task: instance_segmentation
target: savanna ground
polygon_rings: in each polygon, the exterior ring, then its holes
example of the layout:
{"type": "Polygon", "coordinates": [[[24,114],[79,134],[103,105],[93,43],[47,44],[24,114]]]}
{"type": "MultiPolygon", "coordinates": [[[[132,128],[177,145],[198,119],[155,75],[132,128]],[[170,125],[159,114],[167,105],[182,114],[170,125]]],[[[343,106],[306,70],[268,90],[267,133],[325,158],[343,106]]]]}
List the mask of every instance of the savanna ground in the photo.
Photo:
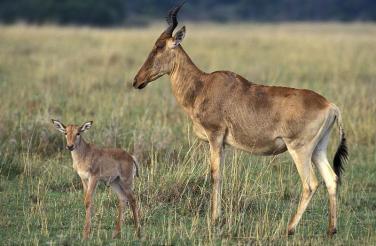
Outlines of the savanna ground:
{"type": "MultiPolygon", "coordinates": [[[[84,216],[81,182],[73,169],[70,154],[64,148],[64,137],[51,126],[50,118],[57,118],[66,123],[81,123],[86,120],[94,120],[94,125],[85,135],[86,139],[101,146],[121,146],[136,154],[141,163],[141,176],[135,182],[135,190],[142,214],[143,236],[140,240],[135,236],[130,211],[127,210],[121,239],[111,240],[117,200],[105,185],[100,185],[95,197],[95,208],[91,238],[87,244],[121,244],[125,243],[184,244],[238,243],[275,244],[355,244],[368,245],[376,243],[376,152],[376,26],[372,24],[291,24],[271,25],[241,24],[221,25],[185,23],[188,29],[183,46],[196,64],[204,71],[232,70],[255,82],[312,89],[336,103],[342,111],[350,152],[350,156],[339,191],[339,215],[338,234],[332,239],[327,239],[327,191],[322,181],[294,236],[286,237],[286,226],[299,201],[301,186],[300,180],[291,158],[286,153],[275,157],[259,157],[227,148],[223,182],[223,224],[213,230],[209,222],[210,181],[207,144],[198,141],[192,133],[190,121],[177,104],[171,92],[168,76],[157,80],[141,91],[131,88],[131,81],[148,54],[155,40],[165,26],[158,25],[143,29],[118,29],[106,30],[82,28],[34,27],[20,25],[0,27],[0,233],[1,244],[81,244],[84,216]]],[[[337,129],[333,133],[329,151],[330,161],[337,146],[338,134],[337,129]]]]}

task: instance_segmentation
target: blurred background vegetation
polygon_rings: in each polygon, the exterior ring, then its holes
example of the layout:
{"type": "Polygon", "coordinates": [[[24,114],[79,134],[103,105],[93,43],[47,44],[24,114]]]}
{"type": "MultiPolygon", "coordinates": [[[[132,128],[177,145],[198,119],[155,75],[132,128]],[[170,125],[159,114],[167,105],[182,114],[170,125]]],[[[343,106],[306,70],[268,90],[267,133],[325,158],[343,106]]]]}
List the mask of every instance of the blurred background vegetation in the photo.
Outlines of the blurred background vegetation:
{"type": "MultiPolygon", "coordinates": [[[[305,213],[294,237],[286,237],[286,226],[300,199],[301,182],[290,156],[286,153],[272,158],[255,156],[226,147],[226,159],[223,168],[223,223],[218,231],[212,228],[210,222],[210,174],[208,145],[198,140],[192,132],[191,122],[177,103],[171,91],[167,75],[140,91],[132,88],[131,81],[149,53],[155,40],[167,25],[161,23],[168,10],[179,0],[54,0],[0,0],[0,245],[149,245],[217,245],[221,244],[290,245],[375,245],[376,239],[376,127],[376,24],[371,22],[376,20],[376,0],[276,0],[272,1],[252,0],[189,0],[181,12],[181,23],[187,25],[188,31],[183,46],[197,66],[207,72],[225,69],[235,72],[257,83],[312,89],[326,97],[341,109],[350,149],[350,160],[346,168],[338,196],[339,211],[338,236],[329,240],[325,234],[327,217],[327,191],[320,177],[321,186],[305,213]],[[117,201],[104,185],[99,186],[95,199],[92,237],[87,243],[79,242],[85,214],[80,179],[73,169],[70,154],[64,150],[64,137],[51,126],[50,118],[61,119],[65,124],[94,120],[94,126],[85,136],[89,142],[108,147],[121,147],[138,157],[140,164],[140,178],[135,181],[135,191],[140,205],[144,237],[139,239],[135,236],[128,209],[121,239],[111,240],[117,201]],[[135,28],[136,25],[148,25],[144,28],[135,28]]],[[[337,132],[333,131],[329,152],[331,160],[337,143],[337,132]]]]}
{"type": "MultiPolygon", "coordinates": [[[[186,5],[182,14],[184,18],[197,21],[216,21],[220,22],[235,21],[245,21],[249,20],[274,22],[279,21],[376,21],[376,1],[372,0],[275,0],[271,1],[253,0],[190,0],[186,5]]],[[[172,0],[139,0],[135,1],[123,0],[62,0],[58,1],[54,0],[0,0],[0,22],[6,23],[25,22],[40,24],[45,23],[102,26],[137,25],[147,24],[151,20],[165,15],[167,10],[177,2],[172,0]]]]}

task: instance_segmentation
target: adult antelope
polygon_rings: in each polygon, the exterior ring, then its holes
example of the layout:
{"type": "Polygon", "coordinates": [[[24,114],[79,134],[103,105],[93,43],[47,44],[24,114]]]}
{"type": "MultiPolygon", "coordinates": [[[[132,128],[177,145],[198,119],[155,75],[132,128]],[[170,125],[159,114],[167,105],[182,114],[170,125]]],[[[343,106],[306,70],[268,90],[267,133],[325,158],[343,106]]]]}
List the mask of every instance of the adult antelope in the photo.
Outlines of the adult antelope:
{"type": "Polygon", "coordinates": [[[288,224],[288,234],[293,234],[300,219],[318,186],[318,182],[314,172],[313,165],[317,168],[324,179],[329,195],[329,222],[328,235],[336,234],[336,188],[343,168],[343,164],[347,157],[347,147],[339,109],[322,96],[309,90],[272,86],[259,85],[248,81],[240,75],[227,71],[218,71],[211,73],[206,73],[197,68],[180,44],[185,36],[186,31],[184,26],[173,35],[173,32],[177,25],[177,14],[182,4],[169,11],[167,19],[169,26],[158,38],[148,57],[134,79],[133,86],[139,89],[144,88],[149,82],[153,81],[166,74],[170,77],[173,92],[178,102],[193,121],[193,129],[198,137],[209,142],[212,183],[211,214],[212,223],[220,216],[221,182],[221,169],[225,144],[257,155],[276,155],[288,150],[294,161],[302,182],[303,189],[297,211],[288,224]],[[334,172],[328,161],[326,151],[331,130],[335,121],[339,125],[340,143],[334,158],[334,172]]]}
{"type": "Polygon", "coordinates": [[[86,211],[86,216],[83,234],[84,240],[89,237],[91,221],[91,213],[93,198],[98,181],[105,181],[115,192],[119,199],[119,210],[118,219],[116,223],[115,230],[112,235],[113,239],[120,234],[124,206],[128,201],[132,209],[134,221],[138,236],[140,236],[140,232],[139,217],[137,205],[132,189],[133,180],[135,175],[138,176],[138,165],[135,158],[124,150],[119,148],[99,148],[94,145],[87,143],[83,138],[81,134],[92,126],[92,121],[86,122],[82,126],[72,125],[65,126],[59,120],[51,120],[56,129],[65,134],[67,143],[66,147],[71,153],[73,161],[73,167],[77,172],[81,179],[84,190],[84,199],[86,211]]]}

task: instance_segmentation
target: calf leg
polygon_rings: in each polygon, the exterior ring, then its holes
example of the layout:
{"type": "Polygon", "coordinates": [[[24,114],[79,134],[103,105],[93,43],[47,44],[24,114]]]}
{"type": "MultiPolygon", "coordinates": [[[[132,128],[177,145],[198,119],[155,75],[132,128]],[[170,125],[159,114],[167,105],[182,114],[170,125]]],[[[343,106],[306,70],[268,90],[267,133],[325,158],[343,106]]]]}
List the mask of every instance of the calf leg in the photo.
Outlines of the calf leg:
{"type": "Polygon", "coordinates": [[[115,227],[115,229],[112,235],[112,238],[115,238],[120,234],[121,230],[121,224],[123,220],[123,213],[125,204],[127,200],[127,199],[119,183],[120,182],[112,182],[111,185],[112,188],[117,195],[119,200],[118,211],[118,218],[115,227]]]}
{"type": "Polygon", "coordinates": [[[139,211],[136,200],[134,196],[133,192],[131,188],[131,184],[127,184],[125,181],[121,180],[120,183],[122,190],[123,193],[126,198],[127,199],[132,210],[133,216],[134,224],[136,228],[137,236],[140,237],[141,237],[141,227],[139,221],[139,211]]]}
{"type": "Polygon", "coordinates": [[[126,191],[125,194],[128,200],[133,213],[134,224],[136,229],[137,235],[139,237],[141,237],[141,227],[139,221],[139,212],[136,200],[134,196],[132,191],[130,190],[128,191],[126,191]]]}
{"type": "Polygon", "coordinates": [[[83,238],[86,239],[88,238],[90,232],[91,222],[91,212],[92,208],[93,194],[94,194],[97,182],[97,181],[96,177],[90,177],[88,183],[87,191],[85,195],[85,205],[86,211],[85,224],[83,234],[83,238]]]}
{"type": "Polygon", "coordinates": [[[81,178],[81,181],[83,186],[84,200],[85,200],[87,190],[88,184],[87,180],[85,180],[81,178]]]}

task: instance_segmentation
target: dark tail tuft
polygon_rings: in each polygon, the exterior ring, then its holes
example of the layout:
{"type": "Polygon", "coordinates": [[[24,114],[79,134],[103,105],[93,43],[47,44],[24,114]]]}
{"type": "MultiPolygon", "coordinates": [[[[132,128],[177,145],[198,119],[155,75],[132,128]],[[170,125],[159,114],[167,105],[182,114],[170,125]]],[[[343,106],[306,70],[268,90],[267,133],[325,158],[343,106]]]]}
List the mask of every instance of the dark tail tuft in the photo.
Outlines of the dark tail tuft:
{"type": "Polygon", "coordinates": [[[346,141],[345,133],[342,130],[341,132],[340,139],[340,143],[336,152],[333,163],[334,169],[334,171],[338,178],[338,182],[340,185],[341,181],[341,174],[344,170],[343,164],[348,160],[348,149],[346,141]]]}

